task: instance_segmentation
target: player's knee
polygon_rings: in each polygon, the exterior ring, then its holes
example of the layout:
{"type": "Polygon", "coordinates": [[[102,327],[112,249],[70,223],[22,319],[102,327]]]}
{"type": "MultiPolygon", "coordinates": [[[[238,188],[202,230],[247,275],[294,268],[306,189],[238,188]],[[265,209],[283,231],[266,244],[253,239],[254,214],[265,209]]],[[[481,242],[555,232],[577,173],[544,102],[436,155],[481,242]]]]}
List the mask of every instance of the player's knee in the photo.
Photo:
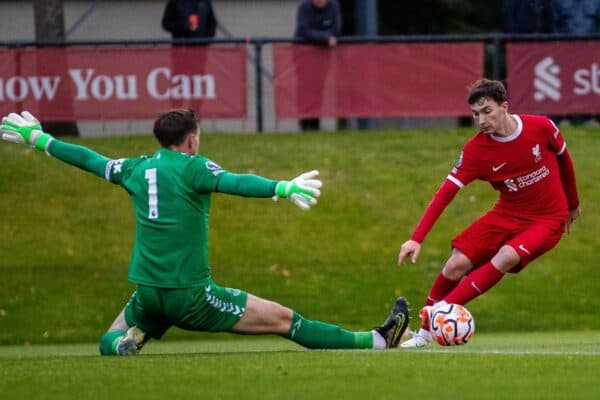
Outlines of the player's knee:
{"type": "Polygon", "coordinates": [[[279,305],[278,312],[277,311],[278,326],[283,329],[286,330],[290,327],[292,322],[293,316],[293,311],[290,309],[286,307],[279,305]]]}
{"type": "Polygon", "coordinates": [[[472,269],[472,265],[471,265],[469,260],[465,257],[452,256],[446,263],[443,269],[443,273],[446,278],[456,281],[461,279],[465,275],[472,269]]]}
{"type": "Polygon", "coordinates": [[[510,246],[506,245],[500,248],[500,249],[492,259],[492,263],[496,268],[502,272],[506,272],[512,268],[520,262],[520,257],[514,248],[510,246]]]}
{"type": "Polygon", "coordinates": [[[273,327],[276,332],[287,332],[287,331],[291,325],[293,316],[293,312],[292,310],[277,303],[271,301],[270,307],[268,314],[270,315],[269,320],[273,327]]]}

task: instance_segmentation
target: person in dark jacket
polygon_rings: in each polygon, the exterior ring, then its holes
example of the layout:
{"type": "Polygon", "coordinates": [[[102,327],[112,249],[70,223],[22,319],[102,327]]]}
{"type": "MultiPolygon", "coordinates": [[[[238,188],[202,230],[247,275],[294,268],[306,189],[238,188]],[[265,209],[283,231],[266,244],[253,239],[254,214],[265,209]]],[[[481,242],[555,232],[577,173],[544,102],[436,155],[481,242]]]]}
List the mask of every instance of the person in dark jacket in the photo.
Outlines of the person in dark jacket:
{"type": "Polygon", "coordinates": [[[554,25],[554,16],[552,0],[504,0],[504,33],[549,33],[553,31],[554,25]]]}
{"type": "MultiPolygon", "coordinates": [[[[310,43],[323,46],[334,47],[337,45],[337,37],[341,35],[342,22],[340,7],[337,0],[302,0],[298,8],[296,20],[295,38],[304,40],[310,43]]],[[[321,70],[318,77],[315,77],[312,71],[306,71],[299,67],[298,72],[298,80],[300,84],[300,93],[304,93],[303,86],[307,86],[311,87],[318,86],[322,87],[324,79],[327,74],[328,70],[321,70]],[[320,83],[314,84],[315,78],[320,78],[320,83]],[[309,82],[313,82],[312,86],[309,82]]],[[[318,130],[320,127],[320,122],[318,118],[313,117],[300,119],[300,127],[302,131],[313,130],[318,130]]]]}
{"type": "Polygon", "coordinates": [[[553,0],[553,6],[555,11],[554,32],[559,33],[565,33],[585,35],[587,34],[600,33],[600,0],[553,0]]]}
{"type": "Polygon", "coordinates": [[[336,0],[303,0],[298,8],[297,17],[297,23],[294,37],[312,42],[312,43],[326,45],[332,47],[336,45],[338,40],[335,38],[341,34],[341,14],[339,5],[336,0]]]}
{"type": "MultiPolygon", "coordinates": [[[[554,16],[554,33],[584,35],[600,33],[600,0],[553,0],[554,16]]],[[[582,123],[589,126],[600,126],[600,115],[582,114],[584,115],[571,115],[560,121],[559,124],[577,124],[582,123]]]]}
{"type": "Polygon", "coordinates": [[[211,38],[215,36],[217,21],[210,0],[169,0],[166,5],[162,21],[162,27],[167,31],[171,33],[174,39],[187,38],[211,38]]]}
{"type": "MultiPolygon", "coordinates": [[[[162,20],[162,27],[171,34],[173,39],[190,39],[211,38],[215,36],[217,21],[212,7],[211,0],[169,0],[166,5],[162,20]]],[[[188,75],[207,72],[209,53],[209,47],[202,43],[175,43],[172,48],[171,55],[171,66],[173,75],[188,75]]],[[[188,100],[171,98],[171,108],[192,107],[188,100]]]]}

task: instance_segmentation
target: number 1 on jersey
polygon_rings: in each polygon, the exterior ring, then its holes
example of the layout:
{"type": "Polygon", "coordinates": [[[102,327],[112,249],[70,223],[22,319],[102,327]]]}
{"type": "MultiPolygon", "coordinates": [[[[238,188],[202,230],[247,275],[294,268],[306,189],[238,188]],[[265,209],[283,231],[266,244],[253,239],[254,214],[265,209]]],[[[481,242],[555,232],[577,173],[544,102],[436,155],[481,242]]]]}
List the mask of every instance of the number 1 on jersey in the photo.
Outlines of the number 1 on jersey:
{"type": "Polygon", "coordinates": [[[148,196],[149,210],[148,219],[157,219],[159,215],[158,214],[158,204],[157,181],[157,177],[156,168],[153,168],[145,170],[145,178],[148,182],[148,196]]]}

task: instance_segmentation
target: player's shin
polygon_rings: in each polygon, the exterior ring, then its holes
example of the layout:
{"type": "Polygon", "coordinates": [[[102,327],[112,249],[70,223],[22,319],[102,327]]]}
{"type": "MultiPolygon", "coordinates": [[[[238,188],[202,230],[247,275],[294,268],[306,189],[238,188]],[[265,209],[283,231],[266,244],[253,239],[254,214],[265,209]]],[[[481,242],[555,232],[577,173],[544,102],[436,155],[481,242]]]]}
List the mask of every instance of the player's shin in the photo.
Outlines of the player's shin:
{"type": "Polygon", "coordinates": [[[494,267],[492,263],[489,262],[471,272],[443,299],[448,303],[464,305],[475,298],[489,290],[501,280],[504,274],[494,267]]]}
{"type": "MultiPolygon", "coordinates": [[[[440,272],[434,281],[426,299],[425,306],[430,306],[442,300],[458,285],[459,281],[450,280],[450,279],[443,275],[443,272],[440,272]]],[[[421,318],[421,324],[420,328],[427,331],[429,330],[429,319],[425,318],[421,318]]]]}
{"type": "Polygon", "coordinates": [[[353,332],[328,323],[306,319],[294,311],[291,327],[286,337],[302,346],[313,349],[346,349],[373,348],[373,332],[353,332]]]}

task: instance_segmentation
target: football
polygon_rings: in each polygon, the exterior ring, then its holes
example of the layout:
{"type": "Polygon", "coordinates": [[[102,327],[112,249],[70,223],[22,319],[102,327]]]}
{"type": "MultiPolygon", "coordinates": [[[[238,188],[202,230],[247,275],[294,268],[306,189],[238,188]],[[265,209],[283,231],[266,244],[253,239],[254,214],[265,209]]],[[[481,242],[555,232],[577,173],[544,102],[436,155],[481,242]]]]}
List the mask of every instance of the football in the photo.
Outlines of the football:
{"type": "Polygon", "coordinates": [[[475,327],[474,319],[471,313],[463,306],[456,304],[441,304],[433,307],[430,315],[431,333],[438,343],[443,346],[464,345],[471,339],[474,333],[475,327]]]}

